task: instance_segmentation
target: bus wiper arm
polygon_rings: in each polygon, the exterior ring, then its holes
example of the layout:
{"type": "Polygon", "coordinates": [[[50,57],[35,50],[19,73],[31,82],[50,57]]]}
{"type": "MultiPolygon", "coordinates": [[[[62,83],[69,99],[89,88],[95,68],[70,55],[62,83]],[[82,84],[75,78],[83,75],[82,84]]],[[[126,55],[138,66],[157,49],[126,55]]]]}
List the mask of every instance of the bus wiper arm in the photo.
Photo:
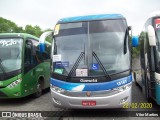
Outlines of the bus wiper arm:
{"type": "Polygon", "coordinates": [[[71,76],[72,74],[76,69],[79,65],[79,64],[82,59],[84,55],[84,52],[81,52],[81,53],[77,59],[75,63],[69,73],[67,77],[67,81],[71,76]]]}
{"type": "Polygon", "coordinates": [[[2,64],[2,60],[0,58],[0,67],[2,71],[6,76],[7,74],[2,64]]]}
{"type": "Polygon", "coordinates": [[[123,51],[125,55],[127,52],[127,41],[128,29],[126,29],[124,40],[124,51],[123,51]]]}
{"type": "Polygon", "coordinates": [[[104,67],[102,63],[98,57],[95,52],[92,52],[92,54],[95,58],[98,63],[99,63],[101,68],[105,74],[107,78],[109,78],[111,81],[111,77],[110,76],[104,67]]]}

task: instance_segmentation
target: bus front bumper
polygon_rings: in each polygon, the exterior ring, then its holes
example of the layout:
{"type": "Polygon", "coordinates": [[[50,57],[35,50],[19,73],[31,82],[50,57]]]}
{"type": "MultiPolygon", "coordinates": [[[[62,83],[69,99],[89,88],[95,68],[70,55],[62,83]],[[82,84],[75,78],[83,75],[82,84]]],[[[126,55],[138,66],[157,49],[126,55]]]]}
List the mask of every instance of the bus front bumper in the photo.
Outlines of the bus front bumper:
{"type": "MultiPolygon", "coordinates": [[[[94,94],[94,91],[91,91],[91,95],[90,97],[84,96],[82,98],[81,94],[77,93],[80,95],[75,97],[74,94],[76,94],[76,92],[71,94],[70,96],[69,96],[55,92],[51,87],[51,94],[54,106],[56,107],[65,108],[83,109],[95,109],[112,108],[123,108],[123,105],[126,103],[131,103],[131,91],[132,87],[129,88],[123,91],[116,93],[118,94],[106,95],[105,97],[104,91],[100,91],[98,94],[100,95],[98,96],[93,96],[92,98],[92,94],[94,94]],[[100,94],[103,93],[102,95],[100,94]],[[72,95],[74,96],[71,96],[72,95]]],[[[87,92],[84,92],[84,94],[87,94],[87,92]]]]}

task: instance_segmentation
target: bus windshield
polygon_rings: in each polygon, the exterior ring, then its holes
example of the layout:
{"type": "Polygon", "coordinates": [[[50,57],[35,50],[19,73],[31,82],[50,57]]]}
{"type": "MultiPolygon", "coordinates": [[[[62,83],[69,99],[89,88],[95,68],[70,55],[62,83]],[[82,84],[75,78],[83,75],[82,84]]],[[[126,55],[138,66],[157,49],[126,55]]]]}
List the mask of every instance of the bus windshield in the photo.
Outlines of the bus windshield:
{"type": "Polygon", "coordinates": [[[156,33],[158,39],[158,43],[160,43],[160,18],[156,18],[154,21],[154,25],[156,33]]]}
{"type": "Polygon", "coordinates": [[[22,45],[22,41],[24,41],[20,38],[0,38],[0,57],[1,61],[0,62],[1,62],[0,73],[7,72],[5,73],[10,72],[17,70],[19,70],[21,67],[21,60],[22,62],[21,57],[22,45]]]}
{"type": "Polygon", "coordinates": [[[156,30],[156,32],[159,44],[160,44],[160,29],[158,30],[156,30]]]}
{"type": "Polygon", "coordinates": [[[59,74],[67,75],[69,74],[71,70],[74,70],[72,76],[79,76],[79,72],[83,72],[85,74],[82,76],[101,76],[105,75],[104,68],[108,74],[112,74],[124,71],[129,69],[130,67],[130,61],[128,45],[127,26],[126,21],[122,19],[117,19],[115,20],[103,20],[84,22],[70,23],[60,24],[59,31],[58,35],[55,36],[55,48],[54,55],[60,55],[61,59],[60,61],[53,61],[54,63],[54,72],[58,73],[59,74]],[[124,53],[125,44],[126,46],[126,51],[128,52],[124,53]],[[76,68],[75,66],[75,62],[77,65],[76,68]],[[73,68],[74,66],[75,68],[75,70],[73,68]],[[80,54],[83,53],[85,54],[80,54]]]}
{"type": "Polygon", "coordinates": [[[157,56],[158,60],[157,62],[159,63],[157,63],[159,66],[160,56],[160,18],[156,18],[155,20],[154,18],[154,26],[156,34],[157,42],[158,43],[157,50],[157,54],[158,58],[157,56]]]}

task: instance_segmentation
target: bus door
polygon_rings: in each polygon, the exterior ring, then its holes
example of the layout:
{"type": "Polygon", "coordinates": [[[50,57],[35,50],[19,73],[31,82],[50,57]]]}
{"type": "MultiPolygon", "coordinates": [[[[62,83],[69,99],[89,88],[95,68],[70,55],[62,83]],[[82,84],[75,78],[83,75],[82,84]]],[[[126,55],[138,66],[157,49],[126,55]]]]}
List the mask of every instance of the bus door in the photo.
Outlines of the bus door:
{"type": "Polygon", "coordinates": [[[30,92],[34,91],[36,80],[36,71],[35,67],[36,65],[34,61],[34,49],[33,42],[30,40],[26,40],[25,46],[24,57],[24,80],[25,84],[23,85],[25,85],[24,89],[26,93],[26,89],[28,93],[32,93],[30,92]]]}

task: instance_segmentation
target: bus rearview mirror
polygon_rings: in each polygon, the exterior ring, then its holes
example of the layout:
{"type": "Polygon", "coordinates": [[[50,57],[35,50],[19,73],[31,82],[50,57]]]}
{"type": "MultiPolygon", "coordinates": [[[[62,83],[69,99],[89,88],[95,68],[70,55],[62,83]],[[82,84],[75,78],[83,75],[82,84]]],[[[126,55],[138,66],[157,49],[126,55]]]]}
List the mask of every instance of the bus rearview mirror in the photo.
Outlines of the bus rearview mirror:
{"type": "Polygon", "coordinates": [[[137,47],[139,42],[139,37],[137,36],[133,36],[132,39],[132,47],[137,47]]]}
{"type": "Polygon", "coordinates": [[[154,28],[152,27],[154,26],[149,25],[147,29],[148,33],[149,43],[150,46],[156,46],[155,32],[154,28]]]}
{"type": "Polygon", "coordinates": [[[132,30],[132,27],[130,26],[128,26],[128,30],[132,30]]]}
{"type": "Polygon", "coordinates": [[[39,43],[39,48],[41,53],[45,52],[45,44],[43,43],[39,43]]]}

